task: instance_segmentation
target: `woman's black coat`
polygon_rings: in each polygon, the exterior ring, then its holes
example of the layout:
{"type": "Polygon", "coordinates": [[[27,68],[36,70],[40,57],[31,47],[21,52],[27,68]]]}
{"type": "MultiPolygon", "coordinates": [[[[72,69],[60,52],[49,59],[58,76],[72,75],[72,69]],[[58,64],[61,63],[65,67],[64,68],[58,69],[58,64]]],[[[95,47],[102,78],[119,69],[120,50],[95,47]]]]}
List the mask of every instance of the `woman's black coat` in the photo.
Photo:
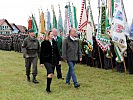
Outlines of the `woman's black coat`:
{"type": "Polygon", "coordinates": [[[40,59],[40,64],[44,64],[44,62],[47,62],[52,64],[55,65],[59,64],[59,61],[61,61],[61,58],[58,50],[56,41],[52,40],[52,47],[50,41],[48,40],[46,40],[42,42],[41,45],[40,59]]]}

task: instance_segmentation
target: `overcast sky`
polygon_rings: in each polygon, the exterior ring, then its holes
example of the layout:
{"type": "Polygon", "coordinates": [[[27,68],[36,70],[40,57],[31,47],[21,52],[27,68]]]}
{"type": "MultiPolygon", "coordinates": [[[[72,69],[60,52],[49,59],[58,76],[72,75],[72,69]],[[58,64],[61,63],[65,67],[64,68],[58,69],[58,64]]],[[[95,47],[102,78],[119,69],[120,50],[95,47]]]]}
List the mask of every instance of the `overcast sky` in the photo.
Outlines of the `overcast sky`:
{"type": "MultiPolygon", "coordinates": [[[[51,5],[54,5],[55,11],[57,18],[58,20],[58,4],[60,4],[62,13],[63,20],[64,18],[64,11],[65,11],[64,9],[66,2],[70,1],[74,3],[73,4],[77,7],[77,19],[79,22],[79,19],[81,7],[82,0],[0,0],[0,19],[6,19],[11,23],[15,23],[17,25],[23,25],[27,27],[27,22],[28,18],[32,13],[36,15],[35,16],[38,23],[39,19],[39,15],[38,8],[41,8],[45,13],[48,8],[50,12],[51,10],[51,5]]],[[[128,23],[130,23],[132,22],[133,14],[133,0],[123,0],[128,21],[128,23]]],[[[94,18],[94,22],[97,23],[98,16],[97,1],[99,0],[91,0],[92,13],[93,13],[94,18]]]]}

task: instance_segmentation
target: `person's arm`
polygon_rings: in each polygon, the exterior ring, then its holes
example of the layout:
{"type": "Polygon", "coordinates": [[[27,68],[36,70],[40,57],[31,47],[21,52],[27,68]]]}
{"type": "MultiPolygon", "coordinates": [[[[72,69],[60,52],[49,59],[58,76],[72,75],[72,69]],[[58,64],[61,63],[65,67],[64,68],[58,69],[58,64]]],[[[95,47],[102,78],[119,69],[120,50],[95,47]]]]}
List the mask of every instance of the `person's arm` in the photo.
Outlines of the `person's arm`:
{"type": "Polygon", "coordinates": [[[22,52],[24,57],[24,59],[27,54],[27,50],[26,49],[27,43],[26,39],[25,39],[22,44],[22,52]]]}
{"type": "Polygon", "coordinates": [[[38,49],[37,54],[38,52],[38,56],[40,59],[40,51],[41,47],[40,49],[40,44],[38,40],[38,49]]]}
{"type": "Polygon", "coordinates": [[[44,62],[44,55],[45,49],[44,42],[41,43],[40,54],[40,64],[43,64],[44,62]]]}
{"type": "Polygon", "coordinates": [[[80,42],[78,40],[78,55],[80,59],[81,62],[82,60],[82,52],[81,51],[80,42]]]}
{"type": "Polygon", "coordinates": [[[65,60],[67,60],[66,54],[67,50],[67,41],[66,38],[63,42],[62,47],[62,58],[65,60]]]}

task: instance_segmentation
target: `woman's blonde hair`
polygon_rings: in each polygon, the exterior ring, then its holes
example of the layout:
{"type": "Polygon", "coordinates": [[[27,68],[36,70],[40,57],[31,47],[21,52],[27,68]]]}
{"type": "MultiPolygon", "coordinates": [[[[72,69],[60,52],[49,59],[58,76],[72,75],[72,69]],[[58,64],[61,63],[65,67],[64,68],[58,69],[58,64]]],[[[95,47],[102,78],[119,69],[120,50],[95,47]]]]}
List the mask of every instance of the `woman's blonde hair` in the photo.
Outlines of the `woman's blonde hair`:
{"type": "Polygon", "coordinates": [[[46,33],[45,37],[45,41],[46,39],[47,41],[50,34],[52,31],[48,30],[46,33]]]}

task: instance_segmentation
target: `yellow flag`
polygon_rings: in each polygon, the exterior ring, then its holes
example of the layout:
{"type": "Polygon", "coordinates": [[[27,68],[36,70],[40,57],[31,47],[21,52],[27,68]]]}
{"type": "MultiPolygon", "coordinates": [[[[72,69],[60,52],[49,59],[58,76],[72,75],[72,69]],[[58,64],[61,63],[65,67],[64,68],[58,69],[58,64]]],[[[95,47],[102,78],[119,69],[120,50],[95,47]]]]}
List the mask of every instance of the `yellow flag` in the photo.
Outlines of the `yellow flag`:
{"type": "Polygon", "coordinates": [[[46,29],[45,31],[45,25],[44,14],[42,10],[41,15],[41,28],[40,33],[43,33],[41,34],[45,33],[46,29]]]}

